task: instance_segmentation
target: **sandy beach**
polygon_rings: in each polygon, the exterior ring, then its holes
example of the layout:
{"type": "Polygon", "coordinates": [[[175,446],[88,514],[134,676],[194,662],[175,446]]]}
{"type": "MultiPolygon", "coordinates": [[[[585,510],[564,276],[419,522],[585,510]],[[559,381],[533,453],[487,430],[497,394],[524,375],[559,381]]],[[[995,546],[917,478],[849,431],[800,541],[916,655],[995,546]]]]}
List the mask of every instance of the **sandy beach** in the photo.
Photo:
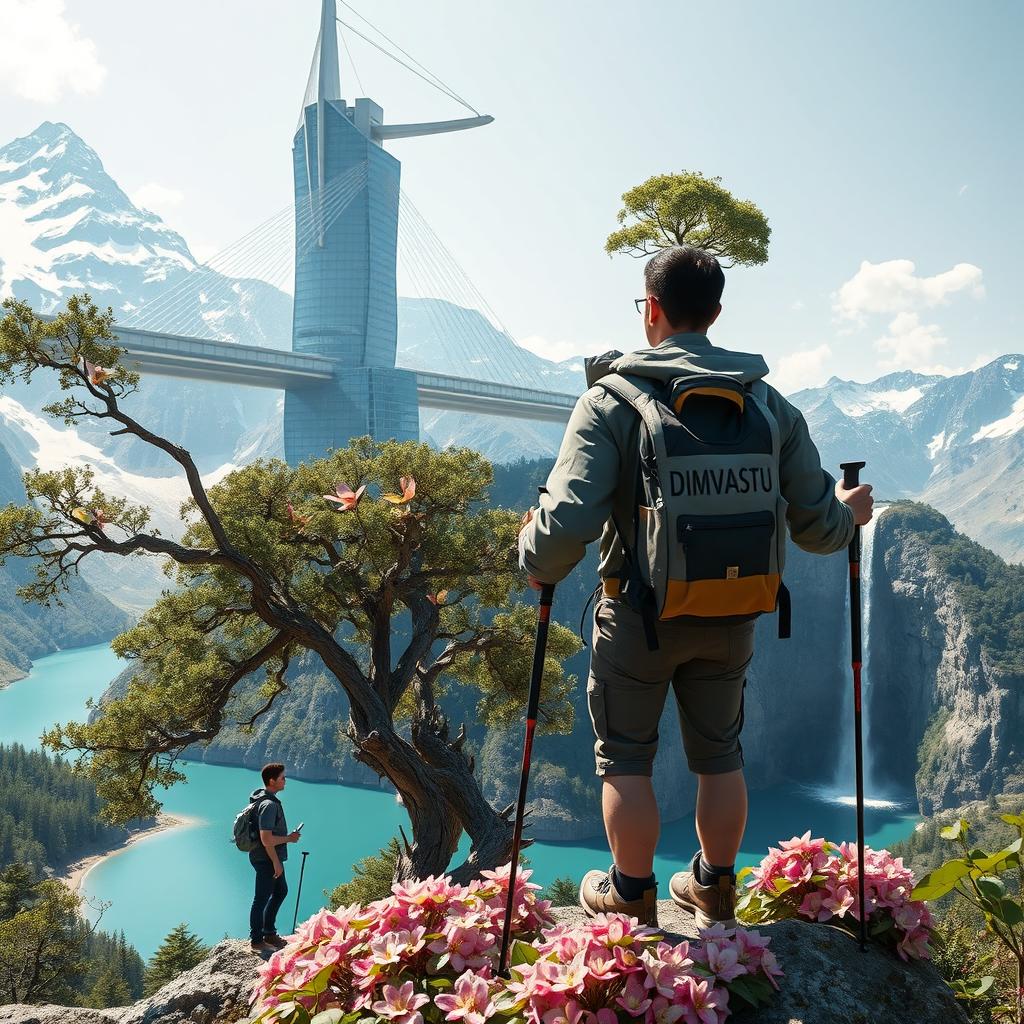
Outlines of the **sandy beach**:
{"type": "Polygon", "coordinates": [[[90,855],[72,863],[57,879],[64,882],[76,893],[80,893],[88,874],[99,864],[108,859],[116,856],[131,846],[173,828],[193,826],[200,823],[201,819],[182,815],[170,815],[161,812],[157,817],[157,823],[152,827],[131,833],[122,845],[104,853],[90,855]]]}

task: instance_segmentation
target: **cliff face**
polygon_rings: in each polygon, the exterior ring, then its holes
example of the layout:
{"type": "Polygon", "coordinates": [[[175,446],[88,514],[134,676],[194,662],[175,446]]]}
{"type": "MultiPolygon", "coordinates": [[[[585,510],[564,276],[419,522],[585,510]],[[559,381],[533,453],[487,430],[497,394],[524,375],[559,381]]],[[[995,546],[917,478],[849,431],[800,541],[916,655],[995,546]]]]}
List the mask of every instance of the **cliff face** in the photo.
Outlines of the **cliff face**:
{"type": "MultiPolygon", "coordinates": [[[[986,550],[955,536],[947,520],[924,505],[896,505],[881,516],[876,529],[871,600],[870,685],[865,698],[870,727],[869,746],[880,778],[916,781],[919,806],[925,814],[1021,786],[1020,772],[1024,731],[1024,675],[1014,669],[987,630],[976,602],[963,588],[963,579],[976,578],[981,567],[991,568],[986,550]],[[954,559],[941,557],[948,549],[957,552],[954,559]]],[[[1001,584],[990,578],[983,582],[990,589],[1001,584]]],[[[1010,565],[1008,574],[1021,571],[1010,565]]]]}

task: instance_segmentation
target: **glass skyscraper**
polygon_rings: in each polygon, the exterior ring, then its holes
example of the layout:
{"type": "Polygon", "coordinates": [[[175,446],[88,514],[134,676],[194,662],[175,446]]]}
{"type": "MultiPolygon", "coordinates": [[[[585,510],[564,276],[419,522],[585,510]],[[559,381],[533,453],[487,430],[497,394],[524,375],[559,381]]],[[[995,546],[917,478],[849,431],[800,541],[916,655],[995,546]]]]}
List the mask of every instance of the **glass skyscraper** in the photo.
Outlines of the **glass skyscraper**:
{"type": "Polygon", "coordinates": [[[490,116],[419,125],[383,125],[383,110],[370,99],[361,98],[349,105],[341,96],[335,0],[322,0],[320,35],[293,147],[296,230],[295,284],[292,345],[295,352],[315,353],[338,360],[339,372],[332,382],[287,390],[285,398],[283,447],[290,465],[347,445],[351,438],[367,434],[379,439],[417,439],[419,415],[415,372],[395,368],[397,341],[396,261],[401,163],[382,148],[383,140],[455,130],[489,123],[490,116]]]}

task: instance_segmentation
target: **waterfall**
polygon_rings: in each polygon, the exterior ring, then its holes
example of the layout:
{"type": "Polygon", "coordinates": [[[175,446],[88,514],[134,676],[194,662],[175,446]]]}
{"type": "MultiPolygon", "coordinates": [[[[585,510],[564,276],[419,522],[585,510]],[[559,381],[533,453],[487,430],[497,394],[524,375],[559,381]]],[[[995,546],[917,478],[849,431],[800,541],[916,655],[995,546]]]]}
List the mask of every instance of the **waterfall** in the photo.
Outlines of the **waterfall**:
{"type": "MultiPolygon", "coordinates": [[[[873,519],[861,529],[861,561],[860,565],[862,624],[862,727],[864,758],[864,785],[866,806],[880,808],[896,807],[899,803],[883,798],[885,786],[874,777],[871,741],[871,660],[872,648],[870,637],[875,529],[884,508],[876,505],[873,519]]],[[[844,602],[845,624],[842,648],[841,676],[843,683],[838,696],[839,742],[833,780],[824,795],[832,801],[851,805],[855,803],[855,756],[851,642],[849,630],[850,599],[848,585],[844,602]]]]}

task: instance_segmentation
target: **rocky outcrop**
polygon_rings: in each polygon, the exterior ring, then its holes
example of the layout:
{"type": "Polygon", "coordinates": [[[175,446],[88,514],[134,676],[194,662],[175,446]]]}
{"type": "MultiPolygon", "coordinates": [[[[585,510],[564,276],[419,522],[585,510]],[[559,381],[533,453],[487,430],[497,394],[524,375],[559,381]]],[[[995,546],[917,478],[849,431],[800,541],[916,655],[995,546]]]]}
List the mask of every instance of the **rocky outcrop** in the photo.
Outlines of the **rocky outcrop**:
{"type": "Polygon", "coordinates": [[[226,940],[217,944],[203,962],[162,988],[157,993],[128,1007],[94,1010],[47,1005],[33,1006],[0,1006],[0,1024],[145,1024],[225,1024],[246,1019],[250,996],[260,959],[249,950],[247,941],[226,940]]]}
{"type": "MultiPolygon", "coordinates": [[[[1024,728],[1024,676],[1006,668],[985,641],[956,582],[934,558],[936,544],[955,541],[949,522],[927,506],[904,504],[885,511],[877,523],[873,552],[869,660],[870,681],[865,698],[870,727],[868,740],[877,769],[887,778],[916,779],[919,807],[924,814],[982,798],[1019,784],[1024,728]]],[[[972,550],[966,547],[960,564],[969,570],[972,550]]]]}
{"type": "MultiPolygon", "coordinates": [[[[757,1011],[740,1011],[730,1018],[738,1024],[870,1024],[965,1024],[967,1018],[934,967],[925,962],[903,963],[893,953],[874,946],[862,953],[854,937],[837,928],[792,920],[758,929],[771,936],[773,949],[785,973],[771,1006],[757,1011]]],[[[50,1006],[0,1006],[0,1024],[180,1024],[224,1024],[244,1021],[259,961],[241,941],[221,941],[206,960],[150,997],[129,1007],[97,1011],[50,1006]]],[[[659,904],[660,925],[671,942],[696,935],[693,919],[667,900],[659,904]]],[[[555,914],[561,922],[582,921],[582,911],[577,908],[560,908],[555,914]]]]}

